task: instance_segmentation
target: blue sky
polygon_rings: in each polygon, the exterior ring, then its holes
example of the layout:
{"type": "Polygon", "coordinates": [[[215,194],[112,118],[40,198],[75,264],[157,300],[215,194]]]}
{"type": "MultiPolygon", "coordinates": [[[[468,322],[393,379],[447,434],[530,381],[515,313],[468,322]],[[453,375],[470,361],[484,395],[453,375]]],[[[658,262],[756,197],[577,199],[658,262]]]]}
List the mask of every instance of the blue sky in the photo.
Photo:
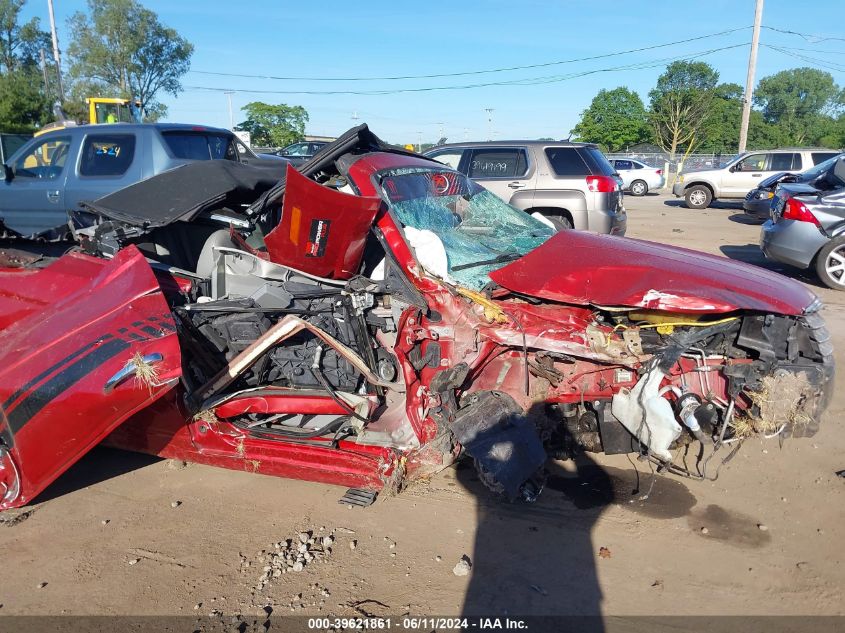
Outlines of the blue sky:
{"type": "MultiPolygon", "coordinates": [[[[524,70],[466,76],[392,81],[339,81],[275,80],[190,73],[182,79],[186,90],[177,97],[161,95],[169,109],[168,120],[229,127],[226,89],[250,91],[379,90],[447,86],[565,76],[591,70],[593,74],[533,85],[500,86],[382,95],[303,95],[238,92],[232,95],[235,123],[243,120],[239,108],[252,100],[303,105],[311,115],[307,133],[334,135],[363,120],[379,135],[392,142],[434,141],[442,134],[453,141],[487,138],[489,125],[485,108],[493,108],[493,138],[566,137],[598,90],[626,85],[645,99],[668,59],[751,42],[751,29],[692,42],[695,37],[752,25],[755,0],[573,2],[480,0],[407,2],[395,1],[298,2],[277,0],[144,0],[144,4],[195,45],[191,71],[294,77],[383,77],[453,73],[536,64],[592,56],[680,41],[677,45],[589,61],[524,70]],[[644,68],[608,70],[637,63],[644,68]]],[[[845,81],[845,33],[841,28],[841,0],[812,0],[806,4],[788,0],[766,0],[763,25],[807,34],[841,38],[825,41],[763,29],[761,43],[790,49],[793,54],[829,61],[834,66],[827,69],[841,86],[845,81]]],[[[744,45],[701,56],[719,71],[722,81],[744,84],[750,46],[744,45]]],[[[787,68],[819,65],[761,46],[758,63],[757,79],[787,68]]],[[[54,0],[62,50],[70,39],[66,17],[85,6],[84,0],[54,0]]],[[[47,0],[29,0],[24,15],[38,15],[47,27],[47,0]]]]}

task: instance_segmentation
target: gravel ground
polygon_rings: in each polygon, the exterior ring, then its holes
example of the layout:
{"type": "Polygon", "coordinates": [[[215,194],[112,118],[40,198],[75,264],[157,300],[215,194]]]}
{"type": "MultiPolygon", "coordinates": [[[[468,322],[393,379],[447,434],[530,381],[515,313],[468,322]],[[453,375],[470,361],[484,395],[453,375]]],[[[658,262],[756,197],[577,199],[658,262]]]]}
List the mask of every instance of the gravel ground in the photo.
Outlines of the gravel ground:
{"type": "MultiPolygon", "coordinates": [[[[845,468],[845,437],[839,424],[845,399],[837,392],[826,423],[812,440],[750,441],[714,482],[698,483],[660,475],[653,481],[648,466],[618,456],[555,464],[547,490],[535,505],[503,504],[489,498],[469,467],[456,467],[365,510],[339,505],[340,488],[161,460],[108,449],[97,449],[55,483],[33,506],[0,516],[0,614],[137,614],[231,616],[237,614],[365,615],[546,614],[843,614],[843,479],[834,473],[845,468]]],[[[690,247],[766,266],[756,245],[760,227],[744,223],[735,204],[697,212],[680,207],[671,196],[627,197],[630,236],[690,247]]],[[[840,367],[845,366],[845,294],[822,289],[809,277],[797,275],[825,300],[824,314],[834,337],[840,367]]]]}

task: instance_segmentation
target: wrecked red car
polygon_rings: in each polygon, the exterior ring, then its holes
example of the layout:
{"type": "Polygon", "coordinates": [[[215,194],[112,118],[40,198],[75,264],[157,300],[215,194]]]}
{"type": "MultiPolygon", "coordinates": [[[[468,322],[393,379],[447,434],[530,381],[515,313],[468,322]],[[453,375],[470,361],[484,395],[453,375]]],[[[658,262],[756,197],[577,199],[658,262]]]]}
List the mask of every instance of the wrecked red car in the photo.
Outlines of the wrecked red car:
{"type": "Polygon", "coordinates": [[[244,166],[213,162],[181,167],[88,204],[75,218],[78,245],[61,257],[33,256],[10,249],[0,252],[0,323],[4,342],[0,367],[0,509],[24,505],[99,442],[166,457],[267,474],[349,486],[346,501],[367,503],[375,492],[429,475],[467,454],[487,486],[509,499],[536,497],[543,485],[543,465],[549,455],[562,459],[583,451],[638,454],[671,473],[704,479],[710,456],[753,435],[782,438],[814,435],[831,394],[834,368],[831,344],[814,295],[798,283],[761,269],[682,249],[637,240],[552,229],[436,161],[390,147],[360,125],[276,183],[244,166]],[[691,448],[698,461],[689,467],[679,457],[691,448]]]}

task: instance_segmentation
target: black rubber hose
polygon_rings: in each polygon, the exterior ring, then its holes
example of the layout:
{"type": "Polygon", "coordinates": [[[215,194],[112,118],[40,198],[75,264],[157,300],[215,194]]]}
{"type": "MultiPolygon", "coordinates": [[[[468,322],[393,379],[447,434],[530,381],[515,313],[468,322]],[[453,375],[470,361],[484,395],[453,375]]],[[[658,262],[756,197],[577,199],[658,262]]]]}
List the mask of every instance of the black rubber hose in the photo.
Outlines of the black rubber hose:
{"type": "Polygon", "coordinates": [[[722,323],[707,327],[697,327],[671,338],[671,342],[663,353],[659,355],[658,368],[664,373],[668,373],[672,367],[689,348],[699,342],[712,336],[729,330],[736,326],[738,321],[729,321],[731,322],[722,323]]]}
{"type": "Polygon", "coordinates": [[[314,360],[310,369],[312,374],[329,394],[332,399],[351,416],[364,422],[368,422],[368,419],[360,415],[347,403],[338,396],[335,390],[328,381],[320,368],[320,361],[322,353],[322,346],[318,345],[314,360]]]}

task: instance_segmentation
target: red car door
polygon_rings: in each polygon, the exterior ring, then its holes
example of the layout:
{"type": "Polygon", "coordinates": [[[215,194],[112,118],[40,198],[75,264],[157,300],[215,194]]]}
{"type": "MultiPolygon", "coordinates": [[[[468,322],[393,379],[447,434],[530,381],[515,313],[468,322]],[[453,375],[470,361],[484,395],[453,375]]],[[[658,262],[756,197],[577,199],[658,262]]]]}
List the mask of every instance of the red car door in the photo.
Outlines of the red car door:
{"type": "Polygon", "coordinates": [[[119,252],[110,262],[76,253],[67,254],[43,270],[19,271],[0,271],[0,306],[10,310],[16,295],[30,310],[3,330],[0,364],[0,509],[25,505],[129,416],[144,408],[173,388],[181,375],[181,356],[172,315],[151,268],[138,250],[132,246],[119,252]]]}

